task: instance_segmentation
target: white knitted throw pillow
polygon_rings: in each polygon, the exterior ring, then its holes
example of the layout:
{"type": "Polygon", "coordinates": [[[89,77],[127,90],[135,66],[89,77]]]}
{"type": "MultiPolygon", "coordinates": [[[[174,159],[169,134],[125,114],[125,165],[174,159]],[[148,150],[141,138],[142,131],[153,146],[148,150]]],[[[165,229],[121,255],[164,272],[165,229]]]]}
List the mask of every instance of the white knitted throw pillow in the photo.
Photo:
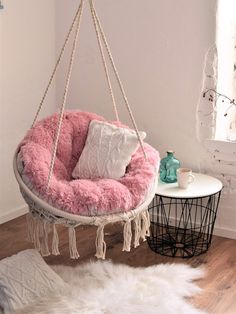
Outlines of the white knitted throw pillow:
{"type": "Polygon", "coordinates": [[[31,250],[26,250],[0,261],[0,308],[2,307],[5,314],[11,313],[15,310],[19,309],[28,304],[35,302],[40,297],[47,296],[50,292],[61,291],[65,290],[66,284],[45,262],[39,253],[35,250],[29,249],[31,250]]]}
{"type": "MultiPolygon", "coordinates": [[[[72,174],[73,178],[89,179],[96,178],[105,178],[118,179],[125,175],[126,168],[131,161],[131,157],[138,147],[139,143],[136,132],[126,128],[116,126],[103,121],[91,120],[89,127],[88,134],[85,145],[78,162],[75,167],[72,174]]],[[[142,141],[146,136],[146,132],[139,132],[142,141]]]]}

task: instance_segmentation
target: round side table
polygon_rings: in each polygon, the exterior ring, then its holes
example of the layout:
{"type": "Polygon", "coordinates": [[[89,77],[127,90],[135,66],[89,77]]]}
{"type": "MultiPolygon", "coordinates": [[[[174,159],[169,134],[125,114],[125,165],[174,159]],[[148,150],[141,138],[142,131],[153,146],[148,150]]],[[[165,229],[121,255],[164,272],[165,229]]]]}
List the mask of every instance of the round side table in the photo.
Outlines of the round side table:
{"type": "Polygon", "coordinates": [[[221,192],[223,185],[219,180],[210,176],[198,173],[194,173],[194,182],[186,189],[180,189],[177,183],[164,183],[160,181],[157,188],[156,194],[152,202],[149,206],[149,211],[151,224],[150,229],[150,235],[147,239],[150,248],[157,253],[167,256],[187,258],[199,255],[207,251],[210,246],[221,192]]]}

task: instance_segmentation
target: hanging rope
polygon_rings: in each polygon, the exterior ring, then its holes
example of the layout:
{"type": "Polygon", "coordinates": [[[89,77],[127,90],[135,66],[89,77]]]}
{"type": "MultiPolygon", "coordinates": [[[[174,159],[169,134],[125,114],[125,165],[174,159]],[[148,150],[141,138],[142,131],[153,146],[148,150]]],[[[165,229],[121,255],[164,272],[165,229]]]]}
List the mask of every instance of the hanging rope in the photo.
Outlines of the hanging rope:
{"type": "Polygon", "coordinates": [[[119,117],[117,107],[115,100],[113,91],[110,78],[109,75],[108,69],[105,58],[101,40],[97,23],[95,18],[94,11],[92,5],[92,1],[89,1],[90,5],[90,8],[94,26],[96,35],[98,42],[100,52],[106,77],[109,90],[113,106],[115,114],[116,120],[119,121],[119,117]]]}
{"type": "MultiPolygon", "coordinates": [[[[39,106],[34,119],[32,126],[34,126],[42,107],[56,73],[59,65],[63,56],[70,37],[76,23],[77,22],[70,59],[68,71],[66,79],[66,83],[64,92],[62,104],[60,108],[58,126],[57,124],[56,134],[54,142],[53,147],[46,190],[48,190],[50,183],[54,167],[57,149],[61,127],[62,125],[63,115],[69,87],[74,60],[77,43],[77,40],[79,32],[84,0],[81,1],[69,30],[57,61],[39,106]]],[[[97,13],[92,0],[89,0],[91,13],[98,43],[106,76],[108,86],[113,105],[114,110],[116,118],[119,121],[118,113],[114,95],[104,53],[102,43],[103,42],[113,69],[114,73],[120,89],[127,109],[129,114],[138,139],[144,155],[146,158],[146,155],[140,135],[126,95],[120,78],[113,59],[110,48],[97,13]]]]}
{"type": "Polygon", "coordinates": [[[47,191],[49,187],[51,179],[55,161],[58,143],[61,128],[64,110],[68,92],[70,81],[72,70],[75,54],[77,43],[78,36],[80,28],[81,17],[83,8],[84,0],[82,0],[78,16],[77,27],[76,25],[75,35],[72,48],[67,76],[66,81],[65,89],[64,91],[62,104],[60,110],[59,117],[59,121],[57,127],[55,140],[54,142],[52,155],[50,165],[48,179],[46,190],[47,191]]]}
{"type": "Polygon", "coordinates": [[[38,108],[34,119],[31,127],[33,127],[35,124],[37,120],[39,114],[41,110],[44,103],[46,97],[50,88],[56,73],[59,65],[63,56],[67,45],[74,27],[77,19],[78,17],[81,13],[82,2],[81,2],[77,10],[74,18],[72,23],[70,27],[64,43],[58,58],[56,62],[55,66],[52,73],[47,86],[44,93],[38,108]]]}
{"type": "Polygon", "coordinates": [[[136,123],[130,106],[122,83],[118,72],[113,59],[110,48],[108,43],[104,32],[100,21],[95,8],[92,0],[90,0],[90,5],[93,12],[93,16],[94,16],[99,30],[106,49],[111,63],[113,69],[119,86],[125,103],[127,109],[131,119],[133,126],[135,130],[141,147],[144,155],[146,159],[146,154],[143,146],[143,142],[138,131],[137,125],[136,123]]]}

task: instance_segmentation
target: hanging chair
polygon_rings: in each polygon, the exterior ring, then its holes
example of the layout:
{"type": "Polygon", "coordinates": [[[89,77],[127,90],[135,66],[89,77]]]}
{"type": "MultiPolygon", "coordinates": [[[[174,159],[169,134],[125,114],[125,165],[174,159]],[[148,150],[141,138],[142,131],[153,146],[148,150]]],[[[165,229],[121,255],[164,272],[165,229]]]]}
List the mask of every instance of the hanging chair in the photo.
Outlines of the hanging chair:
{"type": "Polygon", "coordinates": [[[57,225],[62,225],[68,227],[70,257],[74,259],[78,258],[79,254],[77,249],[75,227],[82,225],[97,225],[96,248],[96,257],[104,259],[106,251],[106,244],[104,240],[104,228],[107,224],[119,222],[124,224],[123,231],[124,238],[123,251],[130,251],[132,239],[132,221],[134,233],[133,242],[136,248],[139,244],[140,239],[145,240],[149,233],[150,222],[147,208],[154,196],[157,184],[157,174],[159,166],[159,153],[149,145],[141,140],[133,115],[112,57],[110,49],[92,0],[89,1],[91,13],[105,72],[116,119],[115,124],[119,123],[119,117],[104,53],[105,48],[133,125],[139,141],[140,146],[133,155],[124,176],[118,180],[110,179],[72,179],[72,172],[84,147],[90,122],[94,120],[106,121],[103,117],[92,113],[77,111],[65,111],[65,107],[76,48],[84,2],[81,0],[47,87],[41,101],[32,125],[25,137],[18,147],[14,156],[14,170],[22,195],[29,207],[29,212],[27,216],[28,228],[28,238],[45,257],[51,253],[55,255],[59,255],[59,239],[57,231],[57,225]],[[74,35],[62,104],[58,113],[37,122],[38,117],[68,43],[73,31],[74,35]],[[48,240],[52,230],[52,241],[48,240]],[[51,250],[48,248],[51,241],[51,250]]]}

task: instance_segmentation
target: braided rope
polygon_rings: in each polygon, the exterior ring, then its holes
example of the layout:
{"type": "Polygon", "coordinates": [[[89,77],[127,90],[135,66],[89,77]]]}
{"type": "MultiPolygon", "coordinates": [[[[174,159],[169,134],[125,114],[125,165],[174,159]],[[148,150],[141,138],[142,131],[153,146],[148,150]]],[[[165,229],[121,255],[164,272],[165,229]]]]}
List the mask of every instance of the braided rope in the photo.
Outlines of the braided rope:
{"type": "Polygon", "coordinates": [[[67,34],[65,41],[63,45],[60,53],[55,65],[52,73],[50,77],[49,82],[46,88],[40,103],[35,116],[31,127],[33,127],[35,124],[37,120],[39,114],[41,110],[44,103],[46,97],[50,88],[56,73],[59,65],[63,56],[67,45],[69,40],[75,24],[81,9],[81,2],[77,10],[74,18],[67,34]]]}
{"type": "Polygon", "coordinates": [[[116,120],[119,121],[119,117],[117,108],[116,104],[112,87],[111,82],[109,75],[108,69],[104,53],[100,36],[98,27],[94,13],[92,5],[92,1],[91,0],[89,1],[91,13],[95,30],[96,35],[98,42],[100,52],[106,77],[109,90],[111,98],[113,104],[113,108],[115,113],[116,120]]]}
{"type": "Polygon", "coordinates": [[[122,83],[118,72],[113,59],[111,52],[111,50],[108,43],[104,32],[99,18],[98,16],[92,0],[90,0],[90,4],[93,12],[94,17],[95,17],[97,24],[99,30],[104,44],[108,54],[111,64],[113,69],[119,86],[125,103],[127,109],[131,119],[133,126],[135,130],[141,147],[144,155],[146,159],[146,154],[144,149],[143,142],[138,131],[137,125],[136,123],[130,106],[122,83]]]}
{"type": "MultiPolygon", "coordinates": [[[[32,126],[34,126],[50,87],[55,76],[57,70],[65,51],[67,45],[75,24],[77,20],[77,22],[70,60],[69,65],[63,97],[63,100],[60,109],[59,115],[59,119],[57,127],[55,140],[53,146],[53,151],[52,153],[46,190],[47,191],[49,187],[54,167],[57,149],[62,123],[64,110],[68,92],[74,60],[77,43],[77,40],[79,32],[84,0],[81,0],[79,7],[76,13],[64,43],[49,81],[35,116],[32,126]]],[[[122,94],[124,100],[138,139],[144,155],[146,158],[146,154],[144,149],[142,140],[138,131],[138,129],[131,109],[120,78],[112,56],[111,51],[101,24],[92,0],[90,0],[90,8],[93,21],[100,51],[108,85],[110,94],[115,112],[116,118],[119,122],[119,118],[117,108],[111,83],[104,53],[101,40],[101,38],[107,51],[114,73],[122,94]]]]}
{"type": "Polygon", "coordinates": [[[46,188],[46,192],[48,190],[50,183],[55,162],[56,155],[59,138],[61,128],[62,124],[64,110],[69,88],[70,81],[71,77],[72,69],[74,61],[75,54],[77,43],[78,36],[80,28],[81,17],[83,8],[84,0],[81,0],[81,4],[79,13],[78,17],[77,26],[75,32],[75,34],[70,59],[67,76],[66,81],[66,83],[64,91],[62,104],[60,110],[59,117],[59,121],[57,126],[56,135],[53,147],[53,151],[51,159],[49,171],[48,180],[46,188]]]}

